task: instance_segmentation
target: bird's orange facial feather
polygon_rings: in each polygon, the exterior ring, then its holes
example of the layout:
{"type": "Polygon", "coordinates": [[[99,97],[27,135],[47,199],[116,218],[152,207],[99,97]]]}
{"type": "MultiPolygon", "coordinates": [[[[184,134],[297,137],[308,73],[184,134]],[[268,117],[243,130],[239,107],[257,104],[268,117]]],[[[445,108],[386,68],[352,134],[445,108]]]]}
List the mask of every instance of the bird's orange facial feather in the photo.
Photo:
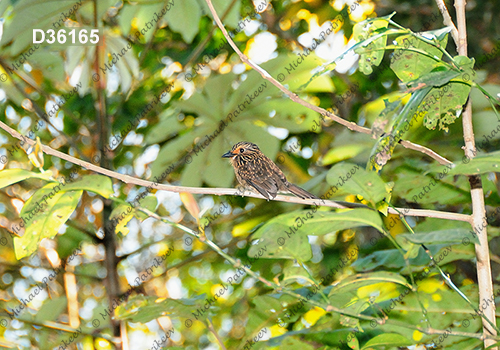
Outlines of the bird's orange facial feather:
{"type": "Polygon", "coordinates": [[[244,146],[240,146],[238,147],[234,150],[231,152],[234,153],[236,155],[242,153],[246,152],[245,151],[245,147],[244,146]]]}
{"type": "Polygon", "coordinates": [[[261,152],[260,151],[257,145],[247,142],[239,142],[232,147],[231,151],[226,152],[222,157],[225,158],[229,158],[234,159],[237,157],[243,157],[249,155],[255,154],[259,154],[261,152]]]}

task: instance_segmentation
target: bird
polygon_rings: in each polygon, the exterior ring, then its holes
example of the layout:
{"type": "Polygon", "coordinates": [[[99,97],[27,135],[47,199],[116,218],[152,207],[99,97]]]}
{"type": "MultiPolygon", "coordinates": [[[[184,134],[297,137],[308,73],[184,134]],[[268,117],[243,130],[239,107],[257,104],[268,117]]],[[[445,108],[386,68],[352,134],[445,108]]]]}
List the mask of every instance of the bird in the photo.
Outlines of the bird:
{"type": "Polygon", "coordinates": [[[248,189],[256,191],[265,197],[268,201],[276,197],[278,191],[289,192],[303,199],[319,199],[319,198],[305,190],[289,182],[281,170],[272,160],[262,153],[256,144],[244,141],[237,143],[227,152],[222,155],[222,158],[230,158],[230,162],[234,169],[236,177],[240,185],[248,189]]]}

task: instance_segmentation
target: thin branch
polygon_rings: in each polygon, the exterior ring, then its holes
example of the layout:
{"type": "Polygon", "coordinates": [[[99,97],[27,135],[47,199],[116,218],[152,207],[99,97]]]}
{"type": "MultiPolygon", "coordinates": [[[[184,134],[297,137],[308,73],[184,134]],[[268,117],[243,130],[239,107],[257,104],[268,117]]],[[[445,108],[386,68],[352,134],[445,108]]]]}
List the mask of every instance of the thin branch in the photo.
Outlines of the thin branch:
{"type": "Polygon", "coordinates": [[[227,350],[222,340],[217,332],[214,327],[211,319],[209,318],[208,320],[209,324],[208,328],[213,334],[217,340],[220,346],[223,350],[227,350]]]}
{"type": "MultiPolygon", "coordinates": [[[[354,131],[370,135],[372,134],[372,130],[368,128],[356,124],[356,123],[345,120],[338,116],[318,106],[316,106],[300,98],[297,94],[293,93],[287,89],[275,79],[265,70],[250,60],[246,55],[241,52],[228,33],[217,14],[212,4],[211,0],[205,0],[209,7],[217,24],[228,42],[238,55],[242,61],[258,72],[262,77],[270,82],[274,85],[290,98],[291,100],[335,121],[340,124],[345,126],[351,130],[354,131]]],[[[437,153],[420,145],[416,145],[409,141],[405,141],[405,147],[411,149],[421,152],[424,148],[428,150],[425,153],[444,165],[442,156],[437,157],[437,153]]]]}
{"type": "MultiPolygon", "coordinates": [[[[65,324],[51,321],[44,321],[38,322],[34,320],[30,320],[25,318],[15,318],[20,322],[27,323],[38,326],[65,332],[70,333],[77,333],[77,330],[65,324]]],[[[95,337],[100,337],[109,341],[114,341],[113,337],[106,333],[102,333],[93,331],[91,332],[82,327],[78,332],[84,335],[95,337]]]]}
{"type": "MultiPolygon", "coordinates": [[[[99,173],[126,183],[175,193],[186,192],[196,194],[225,195],[241,195],[240,190],[227,188],[210,188],[190,187],[167,185],[159,184],[115,172],[95,165],[76,158],[56,150],[48,146],[42,144],[42,149],[44,153],[55,156],[94,172],[99,173]]],[[[339,209],[361,208],[372,209],[361,204],[343,202],[340,205],[339,202],[327,200],[307,199],[302,199],[297,197],[281,195],[277,195],[273,200],[282,202],[331,207],[339,209]]],[[[430,217],[442,219],[470,222],[470,216],[463,214],[422,209],[395,208],[407,216],[424,217],[430,217]]],[[[0,127],[6,131],[15,138],[22,139],[20,134],[17,131],[0,121],[0,127]]],[[[259,194],[251,192],[245,192],[244,196],[263,199],[267,199],[259,194]]],[[[388,208],[389,213],[397,214],[396,209],[388,208]]],[[[26,142],[30,144],[34,144],[33,140],[27,139],[26,142]]]]}
{"type": "Polygon", "coordinates": [[[443,17],[443,23],[447,26],[452,27],[451,34],[458,48],[459,44],[459,40],[458,31],[451,17],[444,1],[445,0],[435,0],[438,8],[440,11],[443,17]]]}
{"type": "Polygon", "coordinates": [[[452,162],[438,154],[432,150],[424,146],[423,146],[416,144],[411,143],[410,141],[403,140],[399,142],[404,148],[415,150],[425,154],[434,159],[442,165],[445,165],[452,164],[452,162]]]}
{"type": "MultiPolygon", "coordinates": [[[[472,209],[471,224],[473,228],[481,227],[482,228],[478,234],[479,243],[475,243],[476,260],[476,264],[479,292],[479,298],[481,306],[483,300],[489,300],[493,294],[493,289],[491,265],[490,261],[486,214],[481,176],[479,175],[468,176],[471,190],[472,209]],[[486,226],[482,225],[486,220],[486,226]]],[[[472,102],[469,95],[469,99],[462,114],[463,135],[465,146],[465,156],[470,159],[474,158],[476,151],[472,119],[472,102]]],[[[457,18],[459,40],[458,41],[458,54],[467,57],[467,32],[465,12],[466,0],[456,0],[455,3],[457,18]]],[[[497,336],[497,330],[488,323],[496,325],[495,310],[496,307],[493,299],[491,303],[487,302],[483,314],[489,321],[482,319],[483,329],[483,334],[493,336],[497,336]]],[[[492,350],[499,350],[492,339],[485,339],[484,344],[485,348],[491,347],[492,350]]]]}

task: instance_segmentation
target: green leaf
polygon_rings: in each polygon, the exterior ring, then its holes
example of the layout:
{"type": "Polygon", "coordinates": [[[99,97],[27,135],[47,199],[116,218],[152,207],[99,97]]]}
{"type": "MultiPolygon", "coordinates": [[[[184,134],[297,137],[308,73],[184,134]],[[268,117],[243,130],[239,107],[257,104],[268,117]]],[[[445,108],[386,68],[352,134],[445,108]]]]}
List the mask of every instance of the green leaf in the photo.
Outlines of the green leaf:
{"type": "Polygon", "coordinates": [[[115,315],[118,320],[126,320],[132,322],[146,323],[162,316],[179,317],[184,324],[186,318],[190,318],[194,323],[196,320],[192,313],[197,313],[197,309],[200,308],[203,310],[203,303],[206,297],[205,293],[194,298],[186,299],[179,299],[161,298],[150,296],[136,295],[128,298],[127,302],[119,305],[115,310],[115,315]]]}
{"type": "Polygon", "coordinates": [[[321,160],[321,166],[325,166],[345,160],[350,159],[358,155],[366,149],[366,146],[361,144],[355,143],[357,144],[346,144],[342,146],[332,148],[325,154],[321,160]]]}
{"type": "MultiPolygon", "coordinates": [[[[248,314],[248,319],[246,323],[245,330],[246,334],[253,332],[257,329],[259,330],[267,325],[275,324],[278,318],[283,318],[284,314],[282,303],[283,296],[279,298],[269,295],[257,295],[249,301],[256,306],[251,308],[248,314]],[[277,312],[272,312],[271,310],[275,310],[277,312]]],[[[297,300],[288,299],[287,301],[291,301],[292,303],[297,300]]]]}
{"type": "MultiPolygon", "coordinates": [[[[144,37],[146,42],[149,42],[153,37],[154,31],[149,25],[149,29],[147,24],[156,18],[155,12],[159,12],[158,15],[160,15],[160,11],[165,7],[165,11],[172,2],[171,0],[158,2],[150,4],[146,1],[139,0],[139,5],[137,1],[124,3],[124,7],[120,12],[118,19],[120,26],[125,34],[131,32],[131,35],[137,38],[136,31],[140,31],[144,29],[139,37],[140,38],[144,37]],[[135,23],[136,27],[131,31],[132,27],[132,23],[135,23]]],[[[154,22],[152,24],[161,28],[161,24],[154,22]]]]}
{"type": "MultiPolygon", "coordinates": [[[[236,28],[239,23],[241,18],[240,13],[241,2],[239,0],[235,2],[230,11],[227,15],[223,20],[224,25],[232,28],[236,28]]],[[[225,0],[213,0],[212,3],[218,15],[221,19],[226,12],[229,7],[233,2],[229,2],[225,0]]],[[[212,13],[210,11],[206,2],[201,2],[202,12],[208,16],[209,18],[213,19],[212,13]]],[[[255,16],[255,8],[251,7],[246,13],[243,17],[251,19],[250,15],[251,16],[255,16]]],[[[247,21],[246,23],[242,18],[242,23],[246,25],[247,21]]]]}
{"type": "MultiPolygon", "coordinates": [[[[451,170],[448,166],[444,167],[433,166],[431,169],[432,172],[437,173],[440,179],[446,176],[455,175],[474,175],[481,174],[489,172],[498,172],[500,168],[500,150],[495,152],[489,153],[484,155],[480,155],[472,159],[473,160],[469,159],[464,156],[463,161],[459,163],[454,163],[451,170]]],[[[500,126],[496,128],[500,131],[500,126]]]]}
{"type": "MultiPolygon", "coordinates": [[[[118,72],[120,78],[121,88],[122,92],[128,92],[132,85],[132,78],[139,79],[139,62],[135,56],[133,50],[128,48],[131,44],[120,37],[118,37],[111,32],[106,36],[106,46],[105,59],[104,63],[111,65],[114,59],[116,63],[115,66],[118,72]],[[116,61],[117,54],[123,55],[120,59],[116,61]]],[[[99,74],[103,74],[101,70],[99,74]]]]}
{"type": "MultiPolygon", "coordinates": [[[[156,196],[152,195],[149,195],[140,200],[140,207],[147,209],[153,212],[155,212],[156,209],[158,204],[158,200],[156,196]]],[[[143,220],[144,220],[149,217],[147,214],[141,211],[137,210],[135,210],[135,215],[138,219],[143,220]]]]}
{"type": "MultiPolygon", "coordinates": [[[[391,130],[387,128],[391,126],[391,122],[396,119],[402,108],[402,100],[403,94],[399,94],[390,98],[386,98],[382,97],[385,108],[380,112],[372,124],[372,132],[375,136],[379,136],[391,130]],[[396,98],[391,103],[390,100],[396,98]]],[[[375,115],[376,111],[376,107],[379,101],[373,101],[373,102],[365,106],[365,110],[374,115],[375,115]],[[370,108],[373,106],[375,108],[370,108]]]]}
{"type": "MultiPolygon", "coordinates": [[[[377,326],[377,331],[385,334],[396,333],[401,335],[408,339],[413,339],[415,330],[407,325],[415,325],[425,321],[423,317],[427,318],[432,325],[438,329],[447,329],[448,331],[457,331],[465,329],[469,332],[476,332],[481,326],[481,317],[476,316],[470,317],[474,312],[458,293],[447,288],[435,288],[443,283],[433,278],[429,278],[429,282],[433,283],[435,287],[428,291],[423,288],[419,288],[419,293],[410,293],[404,297],[404,302],[398,302],[386,301],[369,309],[372,315],[380,318],[380,308],[390,311],[389,316],[391,320],[402,323],[401,325],[387,324],[377,326]],[[425,305],[425,316],[422,315],[422,305],[425,305]],[[463,320],[468,320],[467,323],[462,323],[463,320]]],[[[449,336],[439,345],[444,349],[469,349],[478,348],[477,346],[465,347],[459,347],[456,343],[458,340],[454,337],[449,336]]],[[[462,293],[471,299],[472,303],[477,305],[478,294],[477,286],[469,285],[461,288],[462,293]]],[[[439,339],[439,335],[432,335],[420,334],[422,338],[417,342],[420,344],[428,344],[439,339]]],[[[395,347],[387,347],[392,349],[395,347]]]]}
{"type": "Polygon", "coordinates": [[[413,125],[416,119],[420,117],[417,111],[422,102],[431,89],[431,87],[425,87],[418,90],[411,95],[410,100],[406,103],[394,124],[391,134],[386,136],[381,137],[373,147],[368,164],[368,169],[374,169],[378,171],[384,166],[391,157],[395,148],[404,135],[413,125]]]}
{"type": "Polygon", "coordinates": [[[423,85],[437,87],[441,86],[447,83],[452,79],[462,74],[461,72],[455,70],[451,70],[448,66],[438,66],[428,73],[425,74],[414,80],[408,82],[407,85],[410,87],[417,87],[423,85]]]}
{"type": "MultiPolygon", "coordinates": [[[[413,202],[425,207],[426,204],[428,208],[434,208],[435,203],[454,205],[462,203],[467,203],[470,201],[469,184],[465,178],[458,179],[454,179],[450,177],[441,179],[437,176],[423,175],[419,169],[411,170],[401,168],[396,171],[397,179],[394,185],[393,193],[409,202],[413,202]]],[[[440,173],[445,169],[449,170],[447,166],[439,165],[440,173]]]]}
{"type": "MultiPolygon", "coordinates": [[[[380,38],[385,37],[392,34],[399,34],[403,31],[399,29],[383,29],[377,33],[373,32],[374,35],[368,37],[368,38],[357,43],[351,47],[339,56],[334,60],[324,64],[320,67],[316,68],[308,81],[301,86],[306,87],[313,81],[317,78],[321,76],[326,72],[335,69],[337,65],[336,62],[342,60],[346,54],[347,54],[352,50],[356,50],[361,47],[369,45],[372,41],[376,41],[380,38]]],[[[378,21],[382,20],[389,21],[396,13],[395,11],[389,15],[377,18],[370,18],[364,21],[357,24],[356,25],[369,27],[373,21],[378,21]]],[[[364,34],[362,34],[360,39],[364,39],[364,34]]]]}
{"type": "Polygon", "coordinates": [[[78,229],[68,226],[64,234],[57,236],[57,253],[61,259],[65,259],[74,254],[79,254],[79,249],[81,249],[84,242],[91,244],[93,241],[91,237],[78,229]]]}
{"type": "MultiPolygon", "coordinates": [[[[2,41],[4,44],[13,40],[13,44],[11,47],[11,55],[15,56],[28,47],[35,48],[33,44],[33,29],[41,29],[45,31],[50,28],[53,28],[53,23],[59,20],[62,12],[68,13],[68,10],[74,6],[76,1],[66,1],[40,2],[36,0],[25,0],[23,1],[17,1],[13,2],[13,15],[12,19],[8,21],[8,25],[5,26],[2,41]]],[[[76,9],[78,13],[79,8],[76,9]]]]}
{"type": "Polygon", "coordinates": [[[67,184],[66,186],[61,187],[62,192],[63,191],[84,190],[96,193],[104,197],[104,198],[108,198],[115,193],[112,186],[112,181],[109,177],[101,175],[86,175],[81,177],[81,179],[67,184]]]}
{"type": "MultiPolygon", "coordinates": [[[[378,66],[382,61],[385,51],[383,48],[387,45],[387,36],[382,36],[369,42],[367,46],[358,47],[354,51],[360,55],[359,62],[359,70],[366,75],[372,74],[373,70],[372,66],[378,66]]],[[[366,40],[374,34],[380,32],[380,28],[387,29],[389,22],[384,19],[380,19],[371,21],[370,26],[363,22],[356,24],[353,29],[353,38],[358,41],[366,40]]]]}
{"type": "Polygon", "coordinates": [[[199,31],[199,25],[202,13],[199,3],[195,0],[184,0],[182,1],[176,1],[174,4],[165,16],[170,28],[175,32],[180,34],[186,43],[191,43],[196,35],[199,31]]]}
{"type": "Polygon", "coordinates": [[[293,283],[295,281],[299,279],[303,279],[311,282],[314,283],[311,279],[307,271],[301,266],[292,265],[284,268],[283,269],[283,282],[287,284],[293,283]]]}
{"type": "Polygon", "coordinates": [[[362,350],[367,349],[371,349],[377,347],[383,346],[384,347],[389,346],[400,347],[413,345],[414,343],[403,336],[399,334],[395,333],[387,333],[385,334],[378,335],[371,339],[363,346],[362,350]]]}
{"type": "Polygon", "coordinates": [[[406,287],[411,289],[413,287],[407,281],[404,277],[397,273],[390,272],[386,271],[380,271],[376,272],[352,275],[340,281],[340,283],[336,283],[335,285],[331,290],[329,295],[340,293],[344,293],[350,291],[355,291],[364,286],[385,282],[399,284],[406,287]]]}
{"type": "Polygon", "coordinates": [[[334,166],[328,171],[327,180],[330,185],[349,193],[363,196],[364,199],[371,202],[376,203],[382,200],[386,197],[386,187],[384,181],[376,173],[367,171],[354,164],[346,163],[342,163],[334,166]]]}
{"type": "Polygon", "coordinates": [[[462,244],[465,242],[470,242],[479,244],[479,240],[477,236],[472,234],[470,230],[457,228],[455,229],[451,229],[434,231],[425,233],[420,233],[410,234],[412,233],[399,234],[396,238],[396,240],[405,240],[417,244],[436,244],[447,243],[462,244]]]}
{"type": "MultiPolygon", "coordinates": [[[[69,192],[61,191],[56,193],[44,204],[41,204],[42,208],[42,213],[29,213],[35,215],[31,222],[26,223],[25,231],[23,237],[14,237],[14,241],[15,255],[18,260],[30,255],[37,250],[40,241],[44,238],[53,238],[58,232],[61,226],[65,223],[76,208],[83,191],[71,191],[69,192]],[[43,210],[43,206],[48,206],[44,209],[43,210]]],[[[26,216],[27,212],[33,210],[37,207],[44,196],[50,197],[49,193],[54,193],[53,188],[57,186],[50,184],[38,190],[25,204],[21,212],[22,217],[26,216]]]]}
{"type": "Polygon", "coordinates": [[[460,116],[463,106],[467,100],[471,87],[463,83],[451,82],[439,88],[432,88],[419,107],[416,115],[423,114],[424,116],[424,124],[429,130],[434,130],[439,122],[439,128],[447,131],[448,129],[447,125],[452,124],[460,116]],[[426,109],[427,105],[431,108],[426,109]]]}
{"type": "MultiPolygon", "coordinates": [[[[335,87],[331,79],[326,75],[319,77],[305,87],[303,82],[309,80],[312,72],[316,70],[324,61],[312,52],[298,63],[300,56],[288,55],[281,55],[272,61],[268,62],[266,70],[273,76],[278,76],[282,72],[285,76],[283,83],[288,85],[288,89],[291,91],[302,92],[335,92],[335,87]]],[[[288,99],[284,101],[289,101],[288,99]]],[[[295,103],[295,105],[300,106],[295,103]]]]}
{"type": "MultiPolygon", "coordinates": [[[[382,266],[385,268],[396,269],[401,269],[401,272],[406,271],[406,265],[402,255],[397,249],[390,249],[375,252],[357,260],[351,265],[356,271],[368,271],[376,269],[382,266]]],[[[442,257],[442,259],[438,265],[442,266],[450,262],[463,259],[464,260],[472,259],[475,257],[474,246],[473,244],[463,245],[446,245],[439,244],[435,245],[426,245],[429,249],[434,257],[442,257]],[[451,249],[451,253],[443,254],[451,249]]],[[[410,264],[412,267],[414,272],[419,270],[414,267],[419,267],[422,269],[430,264],[430,260],[429,257],[422,248],[418,250],[417,257],[409,259],[410,264]]]]}
{"type": "Polygon", "coordinates": [[[280,348],[290,350],[313,350],[316,348],[312,345],[306,342],[296,338],[292,337],[286,337],[281,344],[280,348]]]}
{"type": "MultiPolygon", "coordinates": [[[[401,81],[405,83],[416,79],[426,73],[431,71],[440,60],[443,54],[439,49],[432,45],[427,43],[413,35],[402,35],[395,39],[399,46],[405,47],[394,51],[394,57],[391,61],[390,67],[395,73],[401,81]],[[421,50],[426,53],[426,55],[415,51],[408,50],[408,48],[421,50]]],[[[439,43],[442,47],[446,47],[447,41],[447,35],[439,43]]]]}
{"type": "Polygon", "coordinates": [[[114,208],[110,215],[110,220],[116,220],[116,225],[115,232],[124,235],[124,236],[128,234],[129,230],[126,226],[130,220],[134,217],[133,210],[134,210],[130,204],[121,204],[114,208]]]}
{"type": "Polygon", "coordinates": [[[36,313],[34,319],[37,322],[42,323],[48,321],[57,321],[60,315],[66,311],[67,307],[67,297],[64,295],[60,296],[46,300],[43,304],[41,308],[36,313]]]}
{"type": "MultiPolygon", "coordinates": [[[[108,69],[111,64],[117,71],[119,78],[121,90],[125,94],[131,90],[133,79],[139,80],[139,62],[135,55],[131,44],[122,38],[115,32],[109,29],[104,29],[104,35],[106,39],[106,43],[104,46],[104,53],[101,59],[103,59],[96,74],[103,80],[108,75],[112,72],[108,69]]],[[[65,55],[66,57],[65,66],[65,70],[68,76],[75,75],[75,70],[81,66],[82,72],[77,72],[83,76],[80,81],[81,87],[78,92],[82,97],[91,83],[93,87],[94,82],[93,79],[97,76],[94,76],[95,65],[96,46],[86,46],[82,47],[76,46],[71,46],[66,49],[65,55]]],[[[108,79],[107,89],[112,93],[117,89],[112,89],[108,79]]],[[[58,69],[56,64],[51,65],[58,69]]],[[[55,68],[50,67],[49,71],[55,68]]]]}
{"type": "Polygon", "coordinates": [[[0,171],[0,188],[6,187],[18,182],[31,178],[38,178],[49,181],[51,180],[50,177],[52,173],[49,171],[42,174],[40,173],[36,173],[29,171],[17,168],[13,169],[5,169],[0,171]]]}
{"type": "MultiPolygon", "coordinates": [[[[284,225],[276,222],[268,226],[264,229],[265,235],[263,238],[259,239],[257,243],[251,246],[247,254],[250,258],[256,256],[260,252],[264,252],[261,258],[274,259],[278,258],[287,259],[298,259],[301,261],[309,261],[312,257],[312,251],[311,246],[305,233],[301,231],[289,237],[287,236],[286,232],[290,230],[289,226],[284,225]]],[[[253,238],[259,238],[261,229],[258,230],[253,238]]]]}
{"type": "MultiPolygon", "coordinates": [[[[34,51],[29,58],[30,65],[39,69],[43,72],[44,78],[52,80],[60,81],[64,81],[66,77],[65,73],[64,64],[64,59],[60,54],[53,51],[42,51],[43,49],[34,51]]],[[[68,84],[60,88],[63,90],[69,91],[74,88],[68,84]]],[[[86,88],[81,88],[81,91],[86,91],[86,88]]],[[[80,46],[71,46],[71,48],[75,48],[80,46]]],[[[84,48],[81,45],[80,48],[84,48]]],[[[90,33],[90,29],[88,32],[90,33]]],[[[84,76],[82,73],[82,77],[84,76]]],[[[37,87],[41,88],[40,86],[37,87]]]]}
{"type": "Polygon", "coordinates": [[[434,42],[436,40],[440,42],[444,40],[447,36],[450,31],[451,33],[452,28],[448,26],[446,27],[428,31],[421,33],[421,35],[427,38],[432,38],[434,42]]]}
{"type": "Polygon", "coordinates": [[[175,109],[167,109],[160,113],[158,123],[152,126],[145,138],[145,144],[148,145],[161,142],[166,140],[170,138],[181,131],[187,129],[186,125],[178,120],[178,113],[175,109]]]}
{"type": "Polygon", "coordinates": [[[365,209],[355,209],[342,212],[327,212],[317,211],[315,212],[311,209],[281,215],[267,222],[255,232],[252,238],[259,239],[257,243],[251,246],[248,252],[248,256],[254,257],[261,249],[264,250],[263,258],[273,258],[298,259],[301,261],[308,261],[312,256],[311,246],[308,240],[308,235],[324,235],[337,232],[349,228],[367,226],[371,226],[383,232],[382,223],[380,216],[376,211],[365,209]]]}
{"type": "MultiPolygon", "coordinates": [[[[474,117],[473,120],[473,124],[475,139],[476,150],[479,152],[484,152],[489,151],[493,149],[495,144],[500,140],[500,125],[496,115],[492,110],[484,110],[486,111],[473,112],[474,117]]],[[[471,94],[471,99],[475,98],[471,94]]],[[[500,90],[498,93],[500,94],[500,90]]]]}

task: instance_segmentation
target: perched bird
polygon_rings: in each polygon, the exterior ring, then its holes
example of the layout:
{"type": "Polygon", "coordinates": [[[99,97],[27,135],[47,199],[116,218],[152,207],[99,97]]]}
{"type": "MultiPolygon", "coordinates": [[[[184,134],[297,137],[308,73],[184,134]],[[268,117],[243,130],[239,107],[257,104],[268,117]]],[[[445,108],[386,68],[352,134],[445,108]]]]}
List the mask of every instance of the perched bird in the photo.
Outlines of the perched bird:
{"type": "Polygon", "coordinates": [[[231,150],[222,155],[222,158],[230,158],[231,165],[233,166],[237,180],[243,187],[254,190],[261,194],[269,200],[275,198],[279,191],[290,192],[303,199],[319,199],[319,198],[303,189],[287,181],[286,177],[274,162],[260,151],[257,145],[249,142],[242,141],[234,145],[231,150]]]}

